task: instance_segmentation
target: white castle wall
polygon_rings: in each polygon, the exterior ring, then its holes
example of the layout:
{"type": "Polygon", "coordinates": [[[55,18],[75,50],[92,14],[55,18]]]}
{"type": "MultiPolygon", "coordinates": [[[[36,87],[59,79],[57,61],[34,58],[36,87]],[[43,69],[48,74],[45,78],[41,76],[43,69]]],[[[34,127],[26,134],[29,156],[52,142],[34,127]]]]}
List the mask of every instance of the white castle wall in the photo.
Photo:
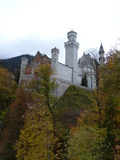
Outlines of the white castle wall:
{"type": "Polygon", "coordinates": [[[51,79],[56,79],[56,83],[57,87],[54,89],[53,94],[57,97],[59,97],[63,95],[66,90],[71,84],[71,82],[65,80],[57,77],[58,76],[53,75],[52,74],[51,79]]]}
{"type": "MultiPolygon", "coordinates": [[[[57,65],[57,73],[55,69],[55,74],[51,76],[51,79],[55,79],[54,78],[56,79],[56,83],[57,87],[54,91],[54,95],[58,97],[62,96],[63,94],[70,85],[72,82],[72,73],[73,75],[72,70],[72,68],[64,65],[64,64],[58,62],[57,65]]],[[[53,62],[52,65],[53,66],[54,66],[53,62]]]]}
{"type": "Polygon", "coordinates": [[[80,87],[82,78],[82,76],[80,68],[77,66],[76,69],[73,70],[73,84],[79,87],[80,87]]]}
{"type": "Polygon", "coordinates": [[[72,80],[72,68],[69,67],[64,65],[65,64],[58,63],[58,67],[57,74],[59,79],[63,79],[63,80],[71,82],[72,80]]]}
{"type": "Polygon", "coordinates": [[[87,66],[85,66],[79,69],[82,71],[82,75],[86,74],[85,75],[87,76],[88,88],[90,89],[94,89],[96,85],[95,74],[93,68],[89,66],[90,67],[87,66]]]}

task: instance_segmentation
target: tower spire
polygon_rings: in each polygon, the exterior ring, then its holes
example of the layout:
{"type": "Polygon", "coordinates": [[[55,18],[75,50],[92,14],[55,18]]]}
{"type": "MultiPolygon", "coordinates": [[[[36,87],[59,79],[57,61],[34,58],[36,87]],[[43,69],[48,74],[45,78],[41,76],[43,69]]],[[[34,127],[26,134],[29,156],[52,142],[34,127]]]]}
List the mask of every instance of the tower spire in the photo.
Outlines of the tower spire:
{"type": "Polygon", "coordinates": [[[99,51],[100,52],[104,52],[103,46],[101,41],[101,45],[99,51]]]}
{"type": "Polygon", "coordinates": [[[99,61],[100,65],[104,64],[105,60],[104,54],[105,52],[103,48],[102,41],[99,49],[99,61]]]}

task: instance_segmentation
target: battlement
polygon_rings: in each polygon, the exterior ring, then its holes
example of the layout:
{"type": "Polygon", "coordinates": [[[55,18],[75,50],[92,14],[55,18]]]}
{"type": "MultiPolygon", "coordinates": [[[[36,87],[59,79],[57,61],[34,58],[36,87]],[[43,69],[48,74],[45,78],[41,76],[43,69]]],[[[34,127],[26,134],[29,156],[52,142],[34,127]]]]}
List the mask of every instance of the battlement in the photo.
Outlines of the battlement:
{"type": "Polygon", "coordinates": [[[51,53],[55,53],[55,52],[59,53],[59,48],[58,50],[55,46],[55,48],[51,49],[51,53]]]}
{"type": "Polygon", "coordinates": [[[73,41],[71,40],[76,41],[77,35],[78,34],[74,31],[71,31],[67,33],[68,42],[69,41],[73,41]]]}

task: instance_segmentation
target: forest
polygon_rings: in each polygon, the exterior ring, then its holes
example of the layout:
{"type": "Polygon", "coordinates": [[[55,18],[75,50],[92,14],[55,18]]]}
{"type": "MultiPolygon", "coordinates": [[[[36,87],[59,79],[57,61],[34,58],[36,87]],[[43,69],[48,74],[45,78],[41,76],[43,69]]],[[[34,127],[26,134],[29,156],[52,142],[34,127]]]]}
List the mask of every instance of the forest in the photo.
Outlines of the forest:
{"type": "Polygon", "coordinates": [[[34,70],[35,74],[35,78],[25,85],[18,86],[12,73],[4,67],[0,66],[0,160],[119,160],[120,158],[120,50],[114,49],[107,54],[105,64],[97,67],[95,75],[96,75],[96,88],[93,90],[84,89],[71,85],[66,91],[62,97],[58,98],[54,96],[53,92],[56,87],[55,79],[50,79],[52,72],[50,65],[46,64],[44,65],[40,65],[34,70]]]}

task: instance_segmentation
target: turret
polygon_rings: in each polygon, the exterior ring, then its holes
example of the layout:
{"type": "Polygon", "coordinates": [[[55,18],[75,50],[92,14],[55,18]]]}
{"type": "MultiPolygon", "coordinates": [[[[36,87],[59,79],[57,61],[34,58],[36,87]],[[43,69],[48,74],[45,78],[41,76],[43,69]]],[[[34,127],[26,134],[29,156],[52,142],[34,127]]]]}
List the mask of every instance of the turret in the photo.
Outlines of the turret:
{"type": "Polygon", "coordinates": [[[67,33],[68,42],[69,41],[76,41],[77,35],[77,33],[73,31],[71,31],[67,33]]]}
{"type": "Polygon", "coordinates": [[[55,46],[55,48],[51,49],[52,58],[51,59],[51,67],[53,70],[53,74],[56,75],[57,75],[58,65],[58,60],[59,52],[59,48],[58,50],[55,46]]]}
{"type": "Polygon", "coordinates": [[[77,41],[76,43],[77,33],[73,31],[71,31],[67,33],[68,42],[65,42],[64,45],[66,51],[65,56],[66,56],[65,59],[65,65],[69,65],[68,66],[73,68],[74,69],[77,63],[78,55],[79,44],[77,41]]]}
{"type": "Polygon", "coordinates": [[[20,76],[26,75],[25,74],[25,69],[28,63],[28,59],[26,57],[22,57],[21,62],[21,71],[20,76]]]}
{"type": "Polygon", "coordinates": [[[21,62],[21,69],[20,73],[19,86],[21,82],[21,80],[25,74],[25,70],[27,65],[28,65],[28,59],[26,57],[22,57],[21,62]]]}
{"type": "Polygon", "coordinates": [[[105,61],[104,52],[105,54],[102,44],[102,42],[99,50],[99,61],[100,65],[103,65],[105,61]]]}

